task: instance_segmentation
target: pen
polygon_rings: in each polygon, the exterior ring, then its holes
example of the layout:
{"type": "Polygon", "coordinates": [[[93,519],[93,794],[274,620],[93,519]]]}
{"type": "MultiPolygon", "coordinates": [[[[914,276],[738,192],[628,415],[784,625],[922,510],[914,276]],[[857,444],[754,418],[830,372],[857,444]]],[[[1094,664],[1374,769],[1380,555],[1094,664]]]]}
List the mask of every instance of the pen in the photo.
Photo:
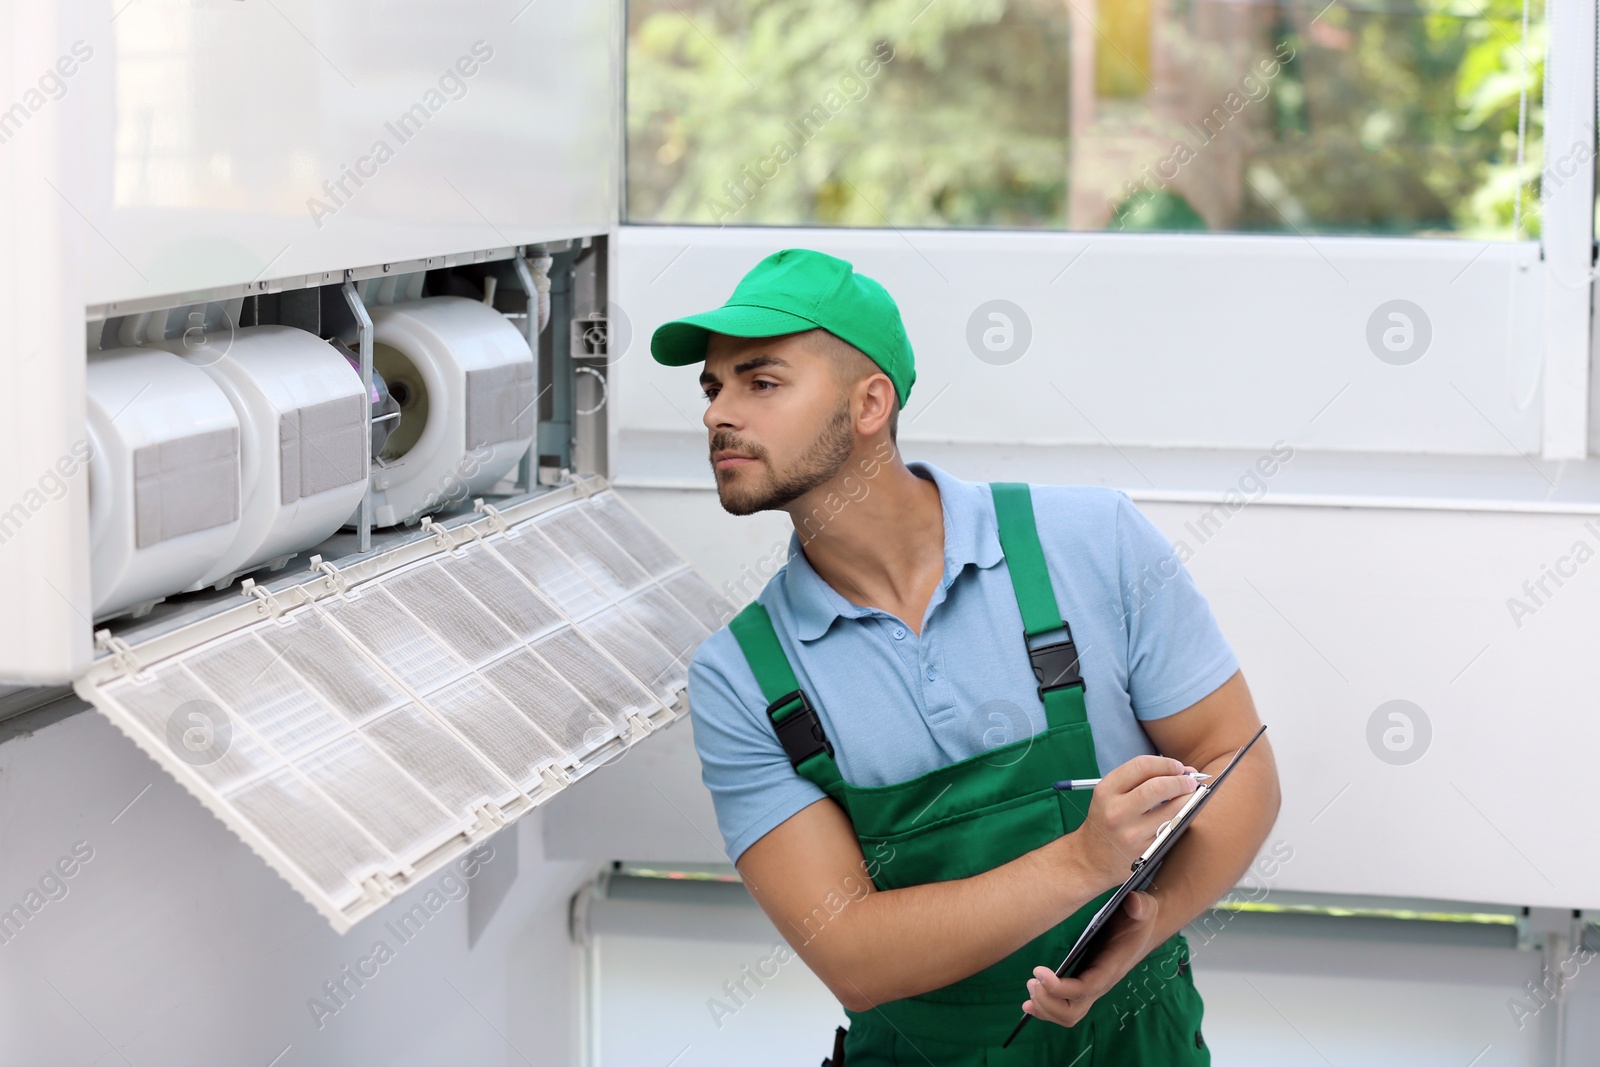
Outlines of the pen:
{"type": "MultiPolygon", "coordinates": [[[[1056,781],[1052,783],[1054,789],[1063,791],[1092,789],[1101,782],[1101,777],[1091,779],[1072,779],[1056,781]]],[[[1198,780],[1209,779],[1211,775],[1201,772],[1185,772],[1187,776],[1192,777],[1198,780]]]]}

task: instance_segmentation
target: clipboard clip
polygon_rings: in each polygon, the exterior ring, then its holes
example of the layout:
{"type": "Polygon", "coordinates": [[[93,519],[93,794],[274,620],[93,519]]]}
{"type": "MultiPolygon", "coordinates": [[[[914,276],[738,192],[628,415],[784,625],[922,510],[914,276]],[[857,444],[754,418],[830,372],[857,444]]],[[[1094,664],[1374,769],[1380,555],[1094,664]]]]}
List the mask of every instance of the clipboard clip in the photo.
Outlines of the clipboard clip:
{"type": "Polygon", "coordinates": [[[1140,863],[1147,860],[1159,850],[1172,831],[1183,824],[1190,812],[1201,806],[1213,788],[1209,785],[1200,785],[1174,816],[1159,825],[1152,841],[1140,858],[1140,863]]]}

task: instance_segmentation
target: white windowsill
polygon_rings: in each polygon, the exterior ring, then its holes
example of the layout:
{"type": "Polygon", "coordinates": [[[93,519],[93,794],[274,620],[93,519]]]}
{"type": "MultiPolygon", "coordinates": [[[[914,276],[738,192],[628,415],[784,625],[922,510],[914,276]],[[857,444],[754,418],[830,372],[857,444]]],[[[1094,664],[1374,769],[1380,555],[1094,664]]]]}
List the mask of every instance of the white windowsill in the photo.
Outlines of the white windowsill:
{"type": "MultiPolygon", "coordinates": [[[[1261,503],[1295,506],[1387,508],[1600,515],[1600,458],[1551,462],[1534,457],[1297,450],[1267,478],[1265,494],[1249,481],[1258,460],[1273,460],[1268,450],[1005,444],[901,441],[907,460],[924,460],[971,480],[1020,480],[1041,483],[1103,485],[1125,490],[1135,501],[1222,502],[1230,491],[1261,503]]],[[[689,432],[628,430],[618,434],[613,483],[620,488],[714,490],[703,436],[689,432]]]]}

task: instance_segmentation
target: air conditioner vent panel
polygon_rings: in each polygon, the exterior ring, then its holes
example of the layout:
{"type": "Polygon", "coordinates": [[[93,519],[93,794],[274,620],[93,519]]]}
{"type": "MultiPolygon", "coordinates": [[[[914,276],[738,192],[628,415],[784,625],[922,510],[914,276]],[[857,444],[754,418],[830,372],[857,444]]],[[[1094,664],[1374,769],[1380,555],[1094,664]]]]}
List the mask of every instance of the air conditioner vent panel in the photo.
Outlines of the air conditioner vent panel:
{"type": "Polygon", "coordinates": [[[532,809],[641,737],[631,719],[665,725],[682,716],[688,663],[699,643],[732,609],[598,478],[547,492],[472,520],[436,525],[413,540],[331,574],[285,579],[256,601],[112,649],[75,687],[258,852],[342,932],[500,826],[532,809]]]}

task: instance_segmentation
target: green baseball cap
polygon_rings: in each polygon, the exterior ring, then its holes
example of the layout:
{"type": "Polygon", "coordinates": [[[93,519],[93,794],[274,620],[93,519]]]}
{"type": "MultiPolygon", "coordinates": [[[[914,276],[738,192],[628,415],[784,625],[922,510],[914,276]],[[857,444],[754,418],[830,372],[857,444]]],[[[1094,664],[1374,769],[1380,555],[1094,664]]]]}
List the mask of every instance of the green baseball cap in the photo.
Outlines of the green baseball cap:
{"type": "Polygon", "coordinates": [[[763,259],[743,277],[726,303],[721,308],[668,322],[653,332],[651,353],[658,362],[674,367],[704,361],[710,332],[746,338],[772,337],[820,327],[856,347],[882,369],[894,386],[902,409],[916,378],[912,351],[896,302],[877,281],[855,272],[850,262],[808,249],[783,249],[763,259]]]}

